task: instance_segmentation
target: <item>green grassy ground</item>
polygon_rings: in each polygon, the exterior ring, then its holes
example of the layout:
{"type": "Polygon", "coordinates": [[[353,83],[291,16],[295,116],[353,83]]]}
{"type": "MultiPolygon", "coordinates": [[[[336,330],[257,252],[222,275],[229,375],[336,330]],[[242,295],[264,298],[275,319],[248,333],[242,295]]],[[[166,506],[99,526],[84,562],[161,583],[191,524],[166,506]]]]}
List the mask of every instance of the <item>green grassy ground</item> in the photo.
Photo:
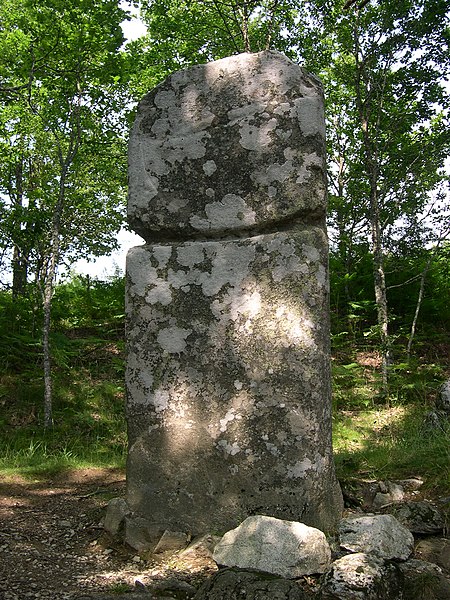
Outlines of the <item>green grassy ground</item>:
{"type": "MultiPolygon", "coordinates": [[[[0,375],[0,475],[16,474],[36,478],[69,468],[92,467],[124,467],[127,443],[124,410],[123,365],[123,342],[94,337],[65,339],[66,353],[55,373],[54,412],[54,427],[46,432],[42,427],[42,383],[36,368],[28,373],[0,375]]],[[[437,429],[428,429],[424,421],[425,415],[431,408],[438,389],[445,375],[443,368],[436,364],[399,365],[392,370],[390,400],[378,399],[378,356],[373,350],[337,353],[333,360],[334,445],[337,470],[340,478],[361,477],[379,479],[392,479],[418,476],[424,478],[426,487],[439,493],[450,491],[450,431],[448,423],[437,429]]]]}

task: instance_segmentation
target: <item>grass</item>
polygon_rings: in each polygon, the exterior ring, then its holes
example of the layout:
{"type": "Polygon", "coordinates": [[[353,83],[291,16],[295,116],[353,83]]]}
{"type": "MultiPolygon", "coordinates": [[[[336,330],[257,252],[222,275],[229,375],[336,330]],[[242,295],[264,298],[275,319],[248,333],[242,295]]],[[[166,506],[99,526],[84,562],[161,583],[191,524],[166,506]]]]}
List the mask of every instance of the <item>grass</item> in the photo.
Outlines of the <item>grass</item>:
{"type": "MultiPolygon", "coordinates": [[[[42,382],[35,370],[21,374],[7,373],[0,378],[0,475],[18,475],[33,478],[54,474],[63,470],[91,467],[107,467],[124,468],[127,443],[124,410],[123,366],[123,347],[121,342],[88,337],[73,340],[61,359],[54,378],[54,427],[46,432],[42,426],[42,382]]],[[[337,470],[340,480],[355,477],[379,479],[398,479],[416,476],[422,477],[428,489],[448,494],[450,490],[450,432],[448,424],[437,430],[427,429],[423,421],[446,374],[437,362],[400,364],[391,371],[391,396],[389,402],[381,401],[377,393],[379,386],[379,355],[368,347],[348,354],[337,353],[333,361],[333,399],[334,409],[333,438],[337,470]]]]}
{"type": "Polygon", "coordinates": [[[127,443],[124,413],[124,394],[122,381],[116,374],[96,373],[94,377],[91,372],[81,366],[66,373],[57,373],[54,383],[54,426],[47,430],[43,429],[42,401],[43,391],[41,382],[8,376],[0,378],[0,391],[3,407],[0,425],[0,474],[7,475],[17,474],[26,477],[50,475],[64,470],[91,467],[124,467],[127,443]]]}
{"type": "Polygon", "coordinates": [[[400,479],[412,477],[424,478],[427,489],[444,493],[450,489],[450,427],[447,422],[441,429],[432,430],[427,428],[425,420],[426,411],[417,405],[354,411],[344,411],[335,416],[334,423],[333,441],[337,471],[340,479],[346,479],[357,476],[373,479],[400,479]]]}
{"type": "Polygon", "coordinates": [[[426,488],[443,494],[450,492],[450,422],[443,420],[439,428],[427,427],[426,416],[432,408],[440,386],[447,376],[441,364],[417,360],[408,363],[399,363],[392,366],[390,374],[390,394],[388,399],[381,400],[377,392],[380,384],[379,368],[380,360],[378,353],[368,348],[353,350],[350,355],[336,355],[333,362],[333,444],[338,475],[341,480],[356,477],[376,479],[399,479],[417,476],[424,479],[426,488]]]}

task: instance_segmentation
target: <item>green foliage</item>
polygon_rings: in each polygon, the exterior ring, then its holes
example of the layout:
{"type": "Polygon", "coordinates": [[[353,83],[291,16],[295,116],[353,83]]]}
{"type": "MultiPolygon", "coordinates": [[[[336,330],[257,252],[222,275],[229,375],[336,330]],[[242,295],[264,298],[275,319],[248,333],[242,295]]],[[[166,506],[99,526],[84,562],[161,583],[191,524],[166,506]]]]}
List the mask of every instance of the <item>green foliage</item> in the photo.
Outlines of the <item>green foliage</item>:
{"type": "Polygon", "coordinates": [[[340,1],[263,0],[243,3],[232,0],[146,0],[141,3],[141,14],[148,27],[147,35],[123,48],[120,22],[127,16],[116,0],[46,0],[42,2],[5,0],[0,9],[0,248],[3,268],[9,262],[13,275],[13,292],[0,292],[0,362],[1,448],[4,468],[35,469],[99,462],[121,464],[125,443],[123,412],[123,280],[120,276],[106,282],[79,276],[57,286],[52,300],[53,328],[51,335],[55,382],[55,427],[44,434],[41,429],[42,363],[40,291],[34,282],[54,281],[48,259],[69,263],[82,256],[99,255],[113,249],[123,216],[126,175],[126,137],[135,101],[173,71],[249,49],[276,48],[322,77],[325,89],[329,152],[331,260],[331,300],[334,362],[335,441],[341,473],[370,473],[377,477],[424,473],[432,483],[443,485],[445,431],[425,436],[420,423],[440,384],[449,374],[444,362],[448,353],[450,256],[445,217],[448,206],[444,161],[449,149],[449,96],[442,79],[449,67],[448,0],[372,2],[360,10],[345,11],[340,1]],[[374,292],[374,277],[380,267],[385,273],[392,342],[389,397],[380,397],[380,326],[374,292]],[[405,350],[421,287],[421,274],[428,268],[412,358],[406,363],[405,350]],[[380,226],[378,255],[370,241],[374,223],[380,226]],[[383,417],[389,422],[374,426],[383,417]]]}
{"type": "Polygon", "coordinates": [[[51,256],[58,266],[63,258],[69,263],[83,256],[103,254],[115,248],[117,232],[123,223],[124,189],[126,182],[125,139],[122,119],[128,100],[118,82],[122,69],[121,55],[118,51],[123,41],[120,25],[125,15],[114,0],[88,2],[49,0],[38,3],[9,0],[0,7],[0,102],[0,147],[2,154],[0,169],[0,245],[4,250],[2,257],[12,263],[14,292],[21,294],[27,280],[44,281],[49,272],[51,256]],[[14,52],[14,61],[8,58],[14,52]]]}
{"type": "Polygon", "coordinates": [[[336,414],[334,421],[334,445],[336,466],[339,478],[363,477],[379,479],[399,479],[416,476],[424,478],[427,488],[435,488],[445,493],[450,489],[450,444],[450,425],[442,429],[428,430],[424,423],[424,417],[426,410],[418,405],[410,405],[409,407],[381,408],[336,414]]]}
{"type": "Polygon", "coordinates": [[[53,303],[53,316],[55,327],[59,329],[71,329],[95,327],[100,328],[105,333],[123,325],[124,313],[125,282],[123,277],[119,275],[113,277],[106,281],[81,275],[76,275],[67,282],[58,286],[55,292],[53,303]]]}
{"type": "Polygon", "coordinates": [[[0,469],[32,474],[65,468],[92,465],[123,466],[126,447],[126,428],[124,418],[124,354],[123,330],[124,314],[124,279],[118,276],[106,281],[78,277],[57,286],[55,302],[55,330],[52,335],[54,366],[54,426],[44,431],[42,402],[43,384],[41,371],[42,359],[42,347],[39,335],[32,331],[35,315],[31,312],[26,297],[14,302],[10,292],[0,292],[0,335],[0,469]]]}
{"type": "MultiPolygon", "coordinates": [[[[42,385],[40,381],[18,376],[0,377],[0,401],[2,408],[2,417],[0,423],[0,469],[5,472],[13,471],[25,474],[33,474],[83,466],[123,466],[126,452],[126,428],[124,420],[122,369],[118,374],[104,361],[99,369],[98,363],[91,369],[71,364],[55,378],[54,427],[49,430],[42,429],[42,385]]],[[[109,346],[103,351],[115,354],[118,350],[109,346]]]]}

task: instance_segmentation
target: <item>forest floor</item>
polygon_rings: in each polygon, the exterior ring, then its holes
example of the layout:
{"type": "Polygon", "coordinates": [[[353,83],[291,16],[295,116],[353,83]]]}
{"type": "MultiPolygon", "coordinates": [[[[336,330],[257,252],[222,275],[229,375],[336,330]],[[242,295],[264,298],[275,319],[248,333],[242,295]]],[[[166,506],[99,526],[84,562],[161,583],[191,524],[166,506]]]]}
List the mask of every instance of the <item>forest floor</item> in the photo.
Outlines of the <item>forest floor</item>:
{"type": "MultiPolygon", "coordinates": [[[[114,543],[103,530],[101,522],[105,515],[107,503],[113,497],[125,495],[125,476],[123,470],[97,469],[73,470],[43,481],[31,481],[18,477],[0,479],[0,600],[48,599],[59,600],[112,597],[121,592],[128,592],[153,582],[173,577],[198,587],[216,568],[212,560],[204,559],[184,569],[177,568],[171,561],[143,561],[130,549],[114,543]]],[[[126,594],[125,598],[135,596],[126,594]]]]}

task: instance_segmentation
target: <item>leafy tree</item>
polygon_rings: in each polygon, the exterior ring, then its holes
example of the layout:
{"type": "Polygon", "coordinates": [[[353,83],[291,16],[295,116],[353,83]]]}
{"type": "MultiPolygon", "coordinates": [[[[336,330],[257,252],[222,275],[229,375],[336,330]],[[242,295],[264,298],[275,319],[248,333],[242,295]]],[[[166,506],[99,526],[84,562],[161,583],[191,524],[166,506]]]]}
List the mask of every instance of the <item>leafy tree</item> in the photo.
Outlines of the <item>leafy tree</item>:
{"type": "Polygon", "coordinates": [[[333,62],[324,73],[326,87],[335,88],[334,98],[338,102],[330,109],[336,128],[332,134],[332,155],[337,163],[332,173],[335,182],[333,199],[334,221],[338,228],[341,257],[346,261],[354,232],[369,233],[373,260],[373,279],[383,361],[383,389],[387,393],[390,338],[388,328],[389,322],[388,299],[384,256],[400,243],[423,243],[424,229],[419,227],[419,215],[424,212],[432,191],[446,178],[443,168],[450,142],[448,123],[448,97],[443,86],[443,74],[448,72],[449,58],[448,4],[439,0],[423,0],[413,3],[405,2],[368,4],[361,10],[346,15],[339,4],[329,11],[326,24],[333,43],[333,62]],[[342,99],[346,108],[342,112],[342,99]]]}
{"type": "Polygon", "coordinates": [[[299,10],[303,5],[293,0],[238,1],[234,0],[145,0],[140,3],[141,16],[148,29],[146,35],[128,45],[129,69],[134,74],[131,87],[134,98],[139,99],[145,93],[172,72],[196,64],[203,63],[246,51],[254,52],[266,49],[276,49],[294,57],[295,52],[290,41],[290,32],[299,29],[299,10]]]}
{"type": "Polygon", "coordinates": [[[0,46],[4,51],[0,59],[0,75],[2,98],[0,121],[1,145],[6,157],[0,172],[1,209],[3,218],[0,233],[3,249],[12,248],[13,294],[23,293],[26,279],[32,274],[41,291],[44,314],[43,339],[45,395],[45,426],[51,425],[51,386],[50,329],[53,288],[58,267],[64,259],[69,262],[86,254],[101,254],[116,246],[115,234],[121,226],[125,182],[123,114],[124,98],[120,94],[122,32],[120,26],[126,15],[113,0],[77,1],[47,0],[43,2],[8,0],[0,9],[0,46]]]}

